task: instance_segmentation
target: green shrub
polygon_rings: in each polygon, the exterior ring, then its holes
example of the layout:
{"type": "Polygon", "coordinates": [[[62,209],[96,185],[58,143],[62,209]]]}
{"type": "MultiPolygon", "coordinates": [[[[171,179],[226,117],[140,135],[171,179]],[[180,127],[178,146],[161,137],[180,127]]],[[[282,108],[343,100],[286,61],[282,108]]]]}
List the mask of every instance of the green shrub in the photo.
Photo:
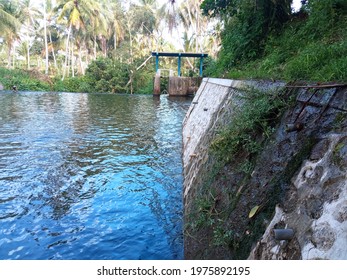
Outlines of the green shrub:
{"type": "Polygon", "coordinates": [[[39,79],[30,76],[30,72],[22,70],[15,69],[15,70],[0,68],[0,82],[4,87],[5,89],[10,90],[11,90],[13,86],[16,86],[18,90],[23,91],[49,91],[51,90],[51,86],[48,82],[39,80],[39,79]]]}
{"type": "Polygon", "coordinates": [[[86,71],[85,82],[93,89],[97,92],[105,92],[122,93],[126,92],[126,86],[129,80],[128,65],[119,61],[108,58],[99,58],[91,63],[86,71]]]}

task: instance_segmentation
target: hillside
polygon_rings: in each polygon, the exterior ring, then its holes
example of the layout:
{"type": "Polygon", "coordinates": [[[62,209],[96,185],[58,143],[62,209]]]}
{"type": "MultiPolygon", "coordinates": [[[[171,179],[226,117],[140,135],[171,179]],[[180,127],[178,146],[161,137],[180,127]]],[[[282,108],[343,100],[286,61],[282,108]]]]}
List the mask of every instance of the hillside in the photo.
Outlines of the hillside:
{"type": "Polygon", "coordinates": [[[267,79],[271,80],[328,82],[347,81],[347,5],[345,1],[337,0],[328,0],[324,1],[316,0],[304,1],[305,3],[299,12],[293,13],[288,9],[288,1],[271,1],[277,3],[277,6],[268,6],[270,1],[254,1],[260,3],[258,7],[250,6],[244,1],[240,6],[237,13],[229,11],[229,6],[220,12],[225,24],[225,29],[222,34],[222,49],[218,60],[213,62],[207,70],[209,76],[236,79],[267,79]],[[269,21],[269,15],[267,11],[272,11],[273,21],[269,21]]]}

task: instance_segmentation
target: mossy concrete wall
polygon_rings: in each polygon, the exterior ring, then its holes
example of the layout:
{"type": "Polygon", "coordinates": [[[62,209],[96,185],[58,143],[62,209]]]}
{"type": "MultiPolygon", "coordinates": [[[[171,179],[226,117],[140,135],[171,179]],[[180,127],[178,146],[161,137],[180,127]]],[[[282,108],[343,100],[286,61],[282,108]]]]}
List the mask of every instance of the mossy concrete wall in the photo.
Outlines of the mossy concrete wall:
{"type": "Polygon", "coordinates": [[[170,96],[182,96],[191,95],[195,94],[198,90],[201,83],[202,78],[198,77],[177,77],[171,76],[170,78],[169,76],[168,92],[170,96]]]}
{"type": "MultiPolygon", "coordinates": [[[[182,77],[170,76],[168,82],[167,91],[170,96],[182,96],[195,95],[198,90],[201,83],[202,79],[201,77],[182,77]]],[[[160,74],[156,74],[154,80],[154,88],[153,95],[160,95],[161,93],[164,89],[161,89],[160,84],[161,86],[160,78],[161,80],[160,74]]]]}
{"type": "Polygon", "coordinates": [[[245,88],[250,87],[256,87],[260,89],[272,89],[282,87],[286,84],[280,82],[276,83],[249,81],[209,78],[204,78],[183,121],[183,128],[182,132],[183,138],[183,154],[184,178],[184,195],[185,203],[188,204],[187,198],[192,186],[202,182],[198,172],[201,172],[203,166],[207,164],[209,159],[208,150],[212,140],[218,131],[231,122],[233,113],[232,104],[241,105],[238,96],[242,95],[245,88]]]}

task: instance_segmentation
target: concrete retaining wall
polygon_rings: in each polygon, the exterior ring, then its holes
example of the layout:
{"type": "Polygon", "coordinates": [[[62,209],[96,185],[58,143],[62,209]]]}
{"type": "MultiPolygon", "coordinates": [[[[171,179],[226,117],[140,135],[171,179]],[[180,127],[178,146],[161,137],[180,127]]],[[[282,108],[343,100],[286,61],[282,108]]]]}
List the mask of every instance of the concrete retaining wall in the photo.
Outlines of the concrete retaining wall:
{"type": "Polygon", "coordinates": [[[240,103],[240,99],[233,97],[242,95],[244,87],[256,87],[260,89],[280,87],[285,85],[282,83],[275,83],[248,81],[231,80],[227,79],[204,78],[195,96],[183,122],[183,154],[184,178],[184,195],[185,203],[189,203],[187,197],[192,185],[196,185],[200,180],[199,172],[203,172],[200,167],[208,161],[208,148],[213,138],[219,129],[231,122],[233,113],[231,103],[240,103]]]}

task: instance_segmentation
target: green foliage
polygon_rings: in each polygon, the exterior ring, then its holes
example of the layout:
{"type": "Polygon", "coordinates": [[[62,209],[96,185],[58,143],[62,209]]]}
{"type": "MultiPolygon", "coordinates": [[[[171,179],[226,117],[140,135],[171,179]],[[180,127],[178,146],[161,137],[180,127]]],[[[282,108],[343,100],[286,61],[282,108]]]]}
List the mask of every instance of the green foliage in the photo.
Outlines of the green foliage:
{"type": "Polygon", "coordinates": [[[223,36],[223,47],[216,65],[211,73],[214,76],[221,76],[228,72],[227,77],[235,79],[264,79],[303,80],[324,82],[333,81],[347,81],[347,28],[347,2],[343,0],[309,0],[303,7],[300,12],[290,15],[290,21],[286,22],[275,21],[269,24],[261,18],[261,13],[250,20],[240,12],[226,21],[226,26],[223,36]],[[265,24],[271,28],[265,29],[261,22],[265,24]]]}
{"type": "Polygon", "coordinates": [[[237,1],[229,0],[204,0],[201,5],[201,9],[202,9],[204,15],[216,16],[220,15],[224,15],[226,14],[228,9],[226,8],[229,8],[229,10],[233,8],[235,9],[235,2],[237,1]]]}
{"type": "Polygon", "coordinates": [[[99,58],[91,63],[87,69],[85,77],[86,81],[90,86],[90,90],[97,92],[104,92],[123,93],[127,91],[126,86],[129,79],[129,72],[128,65],[117,60],[113,60],[108,58],[99,58]]]}
{"type": "Polygon", "coordinates": [[[10,32],[15,32],[20,29],[20,24],[18,20],[14,15],[17,11],[17,7],[16,3],[13,3],[13,1],[1,1],[0,4],[0,35],[8,34],[10,32]]]}
{"type": "Polygon", "coordinates": [[[41,74],[41,79],[32,76],[30,71],[18,70],[11,70],[0,68],[0,83],[8,90],[12,89],[12,85],[16,85],[19,90],[26,91],[45,91],[74,92],[97,92],[120,93],[130,92],[132,86],[133,93],[138,93],[153,94],[153,79],[154,75],[153,70],[149,70],[145,68],[137,71],[127,64],[115,59],[107,58],[100,58],[90,63],[87,69],[85,76],[70,77],[63,80],[57,77],[50,83],[44,78],[48,78],[41,74]],[[132,84],[129,83],[131,79],[132,84]]]}
{"type": "Polygon", "coordinates": [[[209,56],[204,60],[204,65],[203,72],[204,76],[209,77],[219,76],[218,75],[219,72],[217,60],[214,59],[209,56]]]}
{"type": "Polygon", "coordinates": [[[222,228],[224,227],[217,227],[213,230],[213,234],[212,243],[214,246],[230,246],[234,238],[234,234],[232,230],[226,230],[222,228]]]}
{"type": "MultiPolygon", "coordinates": [[[[135,69],[135,66],[133,66],[132,72],[133,90],[134,93],[145,94],[153,94],[154,81],[155,71],[154,67],[152,63],[148,62],[145,66],[139,69],[135,69]]],[[[140,65],[142,64],[145,59],[141,58],[134,61],[134,65],[140,65]]]]}
{"type": "Polygon", "coordinates": [[[154,86],[153,75],[141,75],[141,79],[139,80],[134,80],[136,81],[135,88],[134,92],[140,94],[153,94],[154,86]]]}
{"type": "Polygon", "coordinates": [[[342,19],[347,15],[347,4],[345,0],[310,0],[304,7],[309,14],[309,18],[306,25],[307,35],[312,38],[321,38],[324,33],[330,33],[330,29],[335,29],[336,24],[339,24],[342,19]]]}
{"type": "Polygon", "coordinates": [[[156,26],[157,22],[156,18],[153,12],[148,6],[144,6],[132,5],[129,10],[130,17],[132,18],[133,22],[133,29],[136,33],[140,32],[141,34],[150,35],[153,31],[156,26]]]}
{"type": "MultiPolygon", "coordinates": [[[[202,176],[203,183],[196,191],[189,210],[189,214],[186,218],[186,224],[185,235],[190,236],[198,236],[202,234],[209,239],[209,250],[218,247],[228,248],[235,254],[234,258],[244,258],[253,243],[263,232],[265,218],[269,219],[273,212],[273,204],[257,205],[248,213],[244,210],[249,217],[250,233],[242,236],[230,229],[228,219],[235,209],[247,188],[255,162],[263,147],[269,140],[275,129],[276,125],[284,112],[291,104],[288,94],[276,91],[265,92],[252,88],[244,89],[244,93],[237,102],[232,105],[233,112],[232,121],[229,126],[219,133],[212,142],[210,156],[213,162],[212,166],[208,167],[202,176]],[[222,177],[227,166],[232,166],[238,179],[238,186],[229,185],[228,179],[222,177]]],[[[276,184],[273,188],[274,195],[272,197],[277,204],[278,200],[276,184]]]]}
{"type": "Polygon", "coordinates": [[[54,81],[54,83],[53,90],[59,92],[89,92],[92,90],[86,80],[84,76],[76,76],[78,77],[73,77],[65,78],[63,81],[57,77],[54,81]]]}
{"type": "MultiPolygon", "coordinates": [[[[222,35],[222,50],[220,56],[220,62],[223,68],[230,69],[235,66],[255,59],[262,54],[268,35],[272,32],[276,32],[281,29],[284,23],[288,21],[290,13],[290,5],[291,1],[287,0],[280,0],[276,1],[268,0],[264,0],[252,1],[248,0],[246,1],[229,1],[227,5],[226,12],[225,29],[222,35]]],[[[209,1],[204,1],[206,7],[209,1]]]]}
{"type": "Polygon", "coordinates": [[[235,114],[233,118],[233,122],[213,140],[211,147],[212,149],[219,159],[225,162],[229,162],[240,153],[245,153],[249,155],[257,154],[261,150],[262,142],[270,137],[274,129],[274,125],[281,115],[284,108],[286,108],[287,104],[286,100],[279,94],[275,92],[262,92],[251,88],[244,97],[240,97],[243,105],[234,107],[235,114]]]}
{"type": "Polygon", "coordinates": [[[134,69],[134,65],[144,60],[137,61],[132,65],[129,64],[116,59],[106,58],[100,58],[91,63],[87,69],[85,77],[83,81],[87,87],[84,87],[87,92],[103,92],[122,93],[131,92],[131,86],[132,88],[132,92],[139,93],[153,93],[153,81],[154,73],[143,68],[139,70],[134,69]]]}
{"type": "Polygon", "coordinates": [[[4,87],[7,90],[11,90],[13,86],[16,86],[18,90],[25,91],[47,91],[51,90],[51,87],[49,83],[36,78],[34,78],[30,76],[30,72],[22,70],[11,70],[3,68],[0,68],[0,82],[4,87]]]}
{"type": "Polygon", "coordinates": [[[287,79],[296,79],[307,80],[324,81],[343,80],[346,78],[347,68],[347,40],[346,42],[334,44],[317,44],[313,43],[308,45],[294,58],[288,61],[284,74],[287,79]]]}

